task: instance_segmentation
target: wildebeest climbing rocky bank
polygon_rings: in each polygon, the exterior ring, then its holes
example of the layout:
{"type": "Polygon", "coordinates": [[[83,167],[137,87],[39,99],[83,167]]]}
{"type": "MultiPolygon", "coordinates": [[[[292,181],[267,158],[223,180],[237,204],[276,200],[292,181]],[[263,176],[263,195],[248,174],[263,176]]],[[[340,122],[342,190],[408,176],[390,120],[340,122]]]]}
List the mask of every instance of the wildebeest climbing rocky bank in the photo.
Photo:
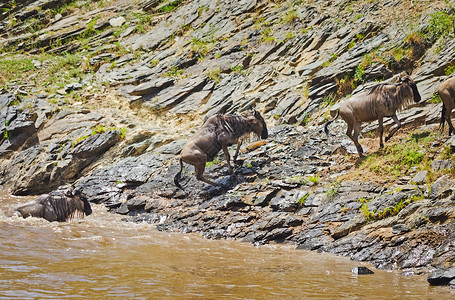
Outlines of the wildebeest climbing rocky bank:
{"type": "MultiPolygon", "coordinates": [[[[1,3],[0,112],[0,187],[16,195],[36,195],[50,192],[70,183],[92,203],[103,204],[116,213],[125,214],[125,221],[154,223],[159,230],[200,233],[209,238],[230,238],[260,244],[272,242],[293,243],[297,248],[335,253],[360,261],[369,261],[379,268],[404,270],[408,274],[438,270],[432,278],[453,266],[454,248],[454,165],[455,139],[438,130],[443,106],[437,88],[455,72],[454,6],[449,1],[261,1],[255,0],[227,1],[76,1],[50,0],[1,3]],[[191,167],[184,169],[185,191],[178,189],[172,180],[179,169],[177,157],[183,146],[208,117],[218,114],[242,113],[254,107],[265,119],[269,132],[267,140],[246,140],[230,175],[222,155],[206,164],[205,173],[216,178],[217,187],[196,180],[191,167]],[[378,146],[377,121],[362,127],[360,141],[366,158],[359,159],[355,148],[345,134],[346,125],[340,118],[331,125],[331,134],[327,138],[322,128],[341,101],[381,83],[394,84],[402,73],[410,75],[417,85],[422,100],[405,108],[396,115],[403,126],[381,150],[378,146]]],[[[384,131],[389,130],[394,120],[384,119],[384,131]]],[[[449,283],[431,279],[432,284],[449,283]]]]}

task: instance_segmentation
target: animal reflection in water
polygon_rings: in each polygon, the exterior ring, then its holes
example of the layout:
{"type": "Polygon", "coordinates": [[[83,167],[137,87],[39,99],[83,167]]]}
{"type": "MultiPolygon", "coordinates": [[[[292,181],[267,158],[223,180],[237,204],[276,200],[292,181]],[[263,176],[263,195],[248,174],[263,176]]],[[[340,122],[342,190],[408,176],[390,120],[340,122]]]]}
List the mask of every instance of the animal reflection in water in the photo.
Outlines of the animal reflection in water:
{"type": "Polygon", "coordinates": [[[234,144],[238,145],[233,158],[234,162],[236,161],[240,146],[242,142],[242,138],[252,132],[263,139],[268,138],[268,133],[266,124],[259,112],[253,109],[240,115],[225,115],[219,114],[209,117],[202,126],[188,142],[184,146],[179,156],[180,170],[174,177],[174,182],[179,188],[183,190],[180,184],[183,162],[193,165],[195,168],[196,178],[211,185],[216,186],[217,184],[205,178],[203,174],[205,169],[206,163],[214,159],[221,149],[223,150],[227,165],[230,175],[232,172],[232,168],[230,164],[230,156],[227,147],[234,144]]]}
{"type": "Polygon", "coordinates": [[[83,218],[85,213],[88,217],[92,212],[91,207],[86,197],[78,190],[67,189],[69,190],[58,191],[54,191],[48,194],[44,194],[32,201],[15,209],[14,215],[24,217],[22,218],[32,217],[43,218],[51,222],[55,221],[64,222],[72,219],[76,217],[83,218]]]}
{"type": "Polygon", "coordinates": [[[391,117],[397,126],[393,128],[385,139],[386,143],[392,137],[401,126],[401,124],[396,115],[396,111],[410,104],[414,100],[417,104],[421,99],[416,83],[410,76],[399,77],[397,84],[380,84],[373,87],[368,91],[357,94],[341,104],[334,119],[326,123],[324,127],[325,133],[329,135],[328,125],[334,121],[340,115],[348,126],[346,134],[354,143],[357,149],[359,156],[363,158],[363,150],[358,141],[361,123],[378,120],[380,140],[380,147],[383,148],[383,117],[391,117]]]}

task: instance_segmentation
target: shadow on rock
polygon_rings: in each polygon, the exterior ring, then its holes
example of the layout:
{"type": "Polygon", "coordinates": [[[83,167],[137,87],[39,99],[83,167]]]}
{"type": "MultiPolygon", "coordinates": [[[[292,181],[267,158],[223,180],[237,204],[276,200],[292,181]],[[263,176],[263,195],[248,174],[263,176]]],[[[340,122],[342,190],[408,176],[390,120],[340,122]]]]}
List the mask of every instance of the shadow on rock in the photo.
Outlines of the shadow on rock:
{"type": "Polygon", "coordinates": [[[234,188],[239,184],[244,182],[245,181],[244,176],[235,172],[235,173],[222,178],[217,181],[216,182],[217,186],[212,186],[208,185],[205,187],[203,189],[199,194],[200,197],[204,199],[208,199],[225,193],[230,190],[234,188]]]}

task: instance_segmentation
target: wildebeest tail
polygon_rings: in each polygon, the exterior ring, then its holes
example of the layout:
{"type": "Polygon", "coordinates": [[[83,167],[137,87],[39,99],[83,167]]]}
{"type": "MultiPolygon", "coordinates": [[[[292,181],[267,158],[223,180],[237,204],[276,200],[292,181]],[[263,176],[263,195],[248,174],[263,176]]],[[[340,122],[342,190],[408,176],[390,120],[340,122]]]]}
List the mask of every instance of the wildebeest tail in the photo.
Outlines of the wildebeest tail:
{"type": "Polygon", "coordinates": [[[174,182],[176,186],[182,190],[184,190],[182,186],[181,186],[179,182],[181,179],[181,174],[183,169],[183,165],[182,160],[183,159],[179,158],[180,167],[180,171],[174,176],[174,182]]]}
{"type": "Polygon", "coordinates": [[[337,111],[336,117],[331,120],[328,121],[324,126],[324,131],[327,136],[329,135],[329,133],[328,126],[339,117],[339,108],[337,111]]]}
{"type": "Polygon", "coordinates": [[[443,102],[441,115],[440,126],[440,130],[443,131],[444,129],[445,118],[446,110],[445,104],[443,102]]]}

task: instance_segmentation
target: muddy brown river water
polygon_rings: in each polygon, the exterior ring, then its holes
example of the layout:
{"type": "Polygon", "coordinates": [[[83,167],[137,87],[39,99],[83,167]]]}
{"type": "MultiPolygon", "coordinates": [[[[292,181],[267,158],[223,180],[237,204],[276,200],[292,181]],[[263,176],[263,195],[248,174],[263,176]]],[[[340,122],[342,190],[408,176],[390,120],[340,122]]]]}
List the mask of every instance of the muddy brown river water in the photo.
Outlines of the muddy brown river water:
{"type": "Polygon", "coordinates": [[[125,299],[227,299],[275,299],[279,298],[306,299],[442,299],[455,298],[455,292],[446,287],[430,287],[426,281],[426,276],[403,276],[397,271],[374,270],[376,274],[359,276],[349,272],[353,268],[361,265],[370,266],[332,255],[296,250],[290,245],[269,245],[257,247],[236,241],[216,240],[207,240],[198,235],[158,232],[152,225],[123,223],[119,215],[109,214],[103,206],[93,205],[93,214],[82,220],[74,220],[67,223],[51,223],[41,219],[31,218],[25,219],[5,216],[11,207],[27,202],[30,198],[16,197],[0,192],[0,299],[63,299],[67,298],[98,299],[110,298],[125,299]]]}

